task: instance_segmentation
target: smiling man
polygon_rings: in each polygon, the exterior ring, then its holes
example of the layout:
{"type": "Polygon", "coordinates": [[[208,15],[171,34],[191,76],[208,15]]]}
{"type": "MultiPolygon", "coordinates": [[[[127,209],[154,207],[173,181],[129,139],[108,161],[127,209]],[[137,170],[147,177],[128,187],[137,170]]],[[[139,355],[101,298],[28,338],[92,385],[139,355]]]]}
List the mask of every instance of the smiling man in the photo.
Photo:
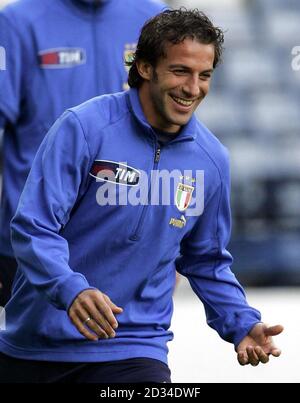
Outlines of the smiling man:
{"type": "Polygon", "coordinates": [[[145,115],[152,126],[170,133],[178,133],[181,127],[187,124],[196,108],[208,93],[214,64],[215,53],[213,44],[203,44],[194,39],[188,37],[182,41],[167,48],[165,57],[159,59],[155,68],[146,60],[137,60],[137,68],[140,75],[145,81],[140,88],[139,94],[145,115]]]}
{"type": "Polygon", "coordinates": [[[232,259],[226,248],[230,233],[229,172],[227,151],[205,126],[194,117],[193,112],[208,93],[212,74],[220,59],[223,41],[222,31],[214,26],[206,16],[198,11],[175,10],[162,12],[143,26],[135,55],[130,64],[129,80],[130,90],[125,93],[98,97],[67,111],[52,127],[37,154],[12,224],[12,242],[19,265],[12,298],[7,307],[6,330],[0,334],[0,381],[95,382],[170,382],[170,371],[167,364],[168,343],[174,336],[169,329],[173,310],[172,299],[176,269],[189,280],[192,288],[204,305],[208,323],[225,340],[234,344],[240,365],[266,363],[270,355],[279,356],[280,352],[271,339],[282,331],[282,325],[269,327],[261,322],[260,313],[248,305],[242,288],[230,270],[232,259]],[[108,192],[114,194],[113,203],[102,203],[101,196],[108,192]],[[167,173],[174,187],[158,180],[167,173]],[[159,203],[152,203],[155,190],[161,197],[159,203]],[[170,203],[161,202],[167,190],[170,196],[170,203]],[[203,205],[201,209],[194,208],[202,198],[203,205]]]}

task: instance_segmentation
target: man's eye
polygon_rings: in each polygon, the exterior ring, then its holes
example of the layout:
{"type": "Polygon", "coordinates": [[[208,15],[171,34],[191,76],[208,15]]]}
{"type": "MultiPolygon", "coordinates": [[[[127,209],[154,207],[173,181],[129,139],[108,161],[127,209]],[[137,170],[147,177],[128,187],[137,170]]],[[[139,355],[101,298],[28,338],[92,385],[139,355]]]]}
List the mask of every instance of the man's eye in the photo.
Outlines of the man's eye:
{"type": "Polygon", "coordinates": [[[174,70],[173,73],[179,75],[185,74],[185,70],[174,70]]]}
{"type": "Polygon", "coordinates": [[[200,79],[205,80],[207,80],[211,78],[211,75],[209,74],[204,74],[200,76],[200,79]]]}

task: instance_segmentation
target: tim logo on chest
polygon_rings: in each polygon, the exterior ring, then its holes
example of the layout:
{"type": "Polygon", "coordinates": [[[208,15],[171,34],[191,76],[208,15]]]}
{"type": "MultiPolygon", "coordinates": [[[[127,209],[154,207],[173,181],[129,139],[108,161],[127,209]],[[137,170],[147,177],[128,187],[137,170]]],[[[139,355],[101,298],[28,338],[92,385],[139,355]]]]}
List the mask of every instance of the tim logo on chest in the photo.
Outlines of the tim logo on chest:
{"type": "Polygon", "coordinates": [[[103,181],[129,186],[134,186],[138,185],[140,177],[140,172],[136,169],[125,164],[119,162],[115,162],[107,160],[95,160],[90,171],[90,175],[98,180],[103,181]]]}
{"type": "Polygon", "coordinates": [[[54,49],[49,49],[41,51],[38,53],[40,67],[45,68],[69,68],[86,63],[86,53],[84,49],[80,48],[56,48],[54,49]]]}

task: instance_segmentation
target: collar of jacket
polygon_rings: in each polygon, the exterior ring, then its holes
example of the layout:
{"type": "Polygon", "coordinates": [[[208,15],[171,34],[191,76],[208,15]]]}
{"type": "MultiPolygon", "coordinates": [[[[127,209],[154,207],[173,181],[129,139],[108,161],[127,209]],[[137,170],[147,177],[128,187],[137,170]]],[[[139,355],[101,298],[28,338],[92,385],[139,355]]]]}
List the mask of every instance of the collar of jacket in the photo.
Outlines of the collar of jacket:
{"type": "MultiPolygon", "coordinates": [[[[144,126],[147,132],[153,135],[153,131],[146,118],[143,112],[139,97],[138,90],[135,88],[130,88],[127,93],[127,103],[131,111],[139,123],[144,126]]],[[[197,124],[197,120],[193,113],[191,118],[188,123],[184,126],[182,128],[179,135],[170,143],[175,143],[185,141],[193,141],[196,137],[197,124]]]]}

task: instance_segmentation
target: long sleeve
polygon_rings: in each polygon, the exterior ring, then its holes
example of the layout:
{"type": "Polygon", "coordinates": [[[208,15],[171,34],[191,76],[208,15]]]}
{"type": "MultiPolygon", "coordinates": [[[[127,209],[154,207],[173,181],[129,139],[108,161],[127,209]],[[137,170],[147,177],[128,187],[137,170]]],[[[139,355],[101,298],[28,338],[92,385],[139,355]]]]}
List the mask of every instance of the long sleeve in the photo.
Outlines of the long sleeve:
{"type": "Polygon", "coordinates": [[[38,290],[46,295],[50,302],[59,309],[67,309],[79,292],[90,287],[86,279],[82,274],[74,272],[68,265],[69,253],[67,241],[60,234],[60,230],[67,222],[71,211],[81,190],[82,182],[88,171],[89,155],[88,146],[79,122],[73,112],[66,112],[54,125],[50,130],[38,151],[20,200],[16,214],[11,223],[13,248],[20,268],[33,286],[38,290]]]}
{"type": "Polygon", "coordinates": [[[19,116],[19,111],[24,84],[23,75],[23,70],[26,69],[28,57],[22,45],[22,41],[17,32],[16,28],[14,28],[6,17],[0,12],[0,46],[5,50],[5,69],[0,71],[0,111],[4,117],[12,123],[16,122],[19,116]]]}
{"type": "Polygon", "coordinates": [[[228,162],[226,160],[220,183],[206,202],[204,211],[195,227],[182,243],[181,256],[177,261],[177,270],[183,275],[187,277],[192,288],[204,305],[208,325],[217,331],[223,339],[238,345],[256,323],[260,321],[260,313],[248,305],[243,289],[231,271],[232,257],[226,249],[229,240],[231,228],[230,199],[229,195],[230,191],[228,162]]]}

